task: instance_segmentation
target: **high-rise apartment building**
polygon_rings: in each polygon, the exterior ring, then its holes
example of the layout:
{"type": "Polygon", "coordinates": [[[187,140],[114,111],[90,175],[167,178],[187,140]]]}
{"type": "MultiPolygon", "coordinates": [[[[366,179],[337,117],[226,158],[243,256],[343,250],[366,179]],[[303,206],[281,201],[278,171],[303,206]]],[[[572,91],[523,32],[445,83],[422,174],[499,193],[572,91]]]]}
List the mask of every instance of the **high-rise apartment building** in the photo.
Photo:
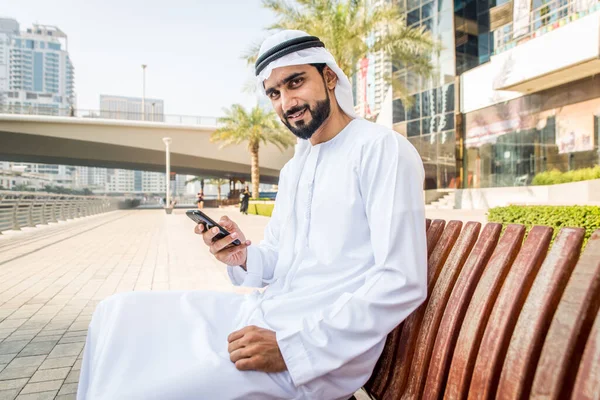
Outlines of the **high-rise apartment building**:
{"type": "Polygon", "coordinates": [[[18,22],[13,19],[0,19],[0,106],[5,110],[20,113],[48,114],[53,115],[61,114],[66,115],[75,101],[74,82],[74,68],[69,56],[67,48],[67,35],[57,27],[35,24],[24,31],[20,31],[18,22]]]}
{"type": "Polygon", "coordinates": [[[130,120],[139,120],[164,122],[164,100],[145,98],[146,99],[132,97],[105,95],[100,95],[100,116],[104,118],[130,120]],[[142,115],[142,105],[143,104],[144,112],[142,115]]]}

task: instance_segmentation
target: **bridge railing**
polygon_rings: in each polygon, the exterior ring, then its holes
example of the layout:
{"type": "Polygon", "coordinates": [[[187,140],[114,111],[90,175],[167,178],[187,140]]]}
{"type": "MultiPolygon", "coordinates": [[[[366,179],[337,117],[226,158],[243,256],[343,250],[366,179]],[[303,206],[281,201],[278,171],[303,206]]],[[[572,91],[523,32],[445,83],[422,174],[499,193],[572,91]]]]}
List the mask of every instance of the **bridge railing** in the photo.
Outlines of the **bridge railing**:
{"type": "Polygon", "coordinates": [[[34,227],[38,225],[97,214],[116,209],[116,205],[108,198],[89,196],[76,196],[72,195],[26,192],[0,191],[0,233],[9,230],[19,230],[24,227],[34,227]]]}
{"type": "Polygon", "coordinates": [[[52,116],[119,120],[157,122],[168,124],[181,125],[217,126],[217,117],[201,116],[179,115],[166,114],[150,111],[143,114],[140,112],[131,112],[108,110],[98,110],[67,108],[59,108],[42,105],[0,105],[0,113],[5,114],[52,116]]]}

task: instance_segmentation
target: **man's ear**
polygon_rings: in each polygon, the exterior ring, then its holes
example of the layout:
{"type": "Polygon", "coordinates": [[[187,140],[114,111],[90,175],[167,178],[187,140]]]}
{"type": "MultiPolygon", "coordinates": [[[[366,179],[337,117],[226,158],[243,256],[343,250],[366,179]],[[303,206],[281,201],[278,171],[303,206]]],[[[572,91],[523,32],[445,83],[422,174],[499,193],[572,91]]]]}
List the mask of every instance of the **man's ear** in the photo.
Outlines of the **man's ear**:
{"type": "Polygon", "coordinates": [[[335,73],[330,67],[326,66],[323,70],[323,75],[326,86],[329,90],[334,90],[336,86],[338,79],[337,75],[335,73]]]}

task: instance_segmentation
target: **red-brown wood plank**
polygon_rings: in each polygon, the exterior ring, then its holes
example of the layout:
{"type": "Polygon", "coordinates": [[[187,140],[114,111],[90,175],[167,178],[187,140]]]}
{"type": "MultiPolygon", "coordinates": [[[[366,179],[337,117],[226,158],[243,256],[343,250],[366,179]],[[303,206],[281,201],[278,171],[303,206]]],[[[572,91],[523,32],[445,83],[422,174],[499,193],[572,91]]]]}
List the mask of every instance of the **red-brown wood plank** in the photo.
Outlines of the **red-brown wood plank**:
{"type": "Polygon", "coordinates": [[[501,286],[521,246],[525,231],[525,226],[512,224],[507,226],[475,290],[463,321],[453,354],[446,387],[444,394],[444,399],[463,399],[467,397],[470,380],[481,339],[487,323],[489,315],[501,286]]]}
{"type": "Polygon", "coordinates": [[[431,219],[426,219],[426,231],[429,230],[431,223],[431,219]]]}
{"type": "MultiPolygon", "coordinates": [[[[382,397],[384,399],[398,399],[404,391],[407,380],[416,340],[418,332],[428,300],[427,300],[403,322],[402,330],[398,344],[396,358],[394,363],[390,382],[382,397]]],[[[435,285],[441,269],[452,249],[460,233],[462,226],[462,222],[458,221],[450,221],[447,226],[436,245],[428,260],[428,293],[430,293],[435,285]]],[[[428,232],[428,238],[430,233],[434,230],[438,220],[434,220],[428,232]]]]}
{"type": "Polygon", "coordinates": [[[573,269],[578,261],[585,233],[583,228],[564,228],[558,234],[551,249],[539,270],[520,314],[511,339],[502,370],[496,395],[497,399],[511,399],[528,398],[542,346],[553,316],[562,294],[573,269]]]}
{"type": "Polygon", "coordinates": [[[387,337],[385,346],[373,372],[371,377],[364,387],[367,392],[375,399],[380,399],[383,395],[393,371],[393,367],[396,360],[397,349],[402,329],[402,324],[401,324],[389,333],[387,337]]]}
{"type": "Polygon", "coordinates": [[[443,220],[437,219],[432,221],[430,226],[427,230],[427,242],[428,256],[431,256],[444,230],[445,224],[446,222],[443,220]]]}
{"type": "Polygon", "coordinates": [[[502,224],[488,223],[483,230],[467,261],[461,271],[445,309],[435,341],[423,394],[423,400],[436,400],[440,398],[444,391],[448,371],[451,359],[463,319],[478,282],[498,242],[502,228],[502,224]]]}
{"type": "Polygon", "coordinates": [[[468,222],[459,237],[442,269],[428,301],[417,339],[414,355],[409,375],[407,387],[402,397],[404,399],[415,399],[421,396],[427,373],[431,354],[440,322],[456,280],[477,240],[482,225],[477,222],[468,222]]]}
{"type": "Polygon", "coordinates": [[[534,226],[529,232],[527,237],[504,282],[490,315],[481,343],[471,381],[468,399],[492,399],[494,396],[502,366],[511,337],[520,312],[539,269],[547,253],[553,232],[552,228],[545,226],[534,226]]]}
{"type": "Polygon", "coordinates": [[[580,360],[592,325],[600,307],[600,230],[596,230],[592,235],[585,249],[573,271],[562,296],[545,339],[534,379],[530,399],[563,399],[568,398],[574,382],[580,360]]]}
{"type": "Polygon", "coordinates": [[[576,381],[571,398],[573,400],[600,400],[600,312],[596,315],[596,319],[589,336],[587,342],[581,361],[577,375],[576,381]]]}

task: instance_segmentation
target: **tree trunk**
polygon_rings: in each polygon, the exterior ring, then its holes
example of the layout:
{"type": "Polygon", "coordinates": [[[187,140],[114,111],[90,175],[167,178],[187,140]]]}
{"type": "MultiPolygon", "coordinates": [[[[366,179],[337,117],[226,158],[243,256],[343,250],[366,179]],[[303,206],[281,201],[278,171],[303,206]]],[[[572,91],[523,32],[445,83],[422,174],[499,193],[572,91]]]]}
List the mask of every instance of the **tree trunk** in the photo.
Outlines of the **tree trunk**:
{"type": "Polygon", "coordinates": [[[257,142],[250,145],[251,161],[251,169],[252,191],[252,198],[257,199],[259,196],[259,183],[260,179],[259,162],[259,143],[257,142]]]}

